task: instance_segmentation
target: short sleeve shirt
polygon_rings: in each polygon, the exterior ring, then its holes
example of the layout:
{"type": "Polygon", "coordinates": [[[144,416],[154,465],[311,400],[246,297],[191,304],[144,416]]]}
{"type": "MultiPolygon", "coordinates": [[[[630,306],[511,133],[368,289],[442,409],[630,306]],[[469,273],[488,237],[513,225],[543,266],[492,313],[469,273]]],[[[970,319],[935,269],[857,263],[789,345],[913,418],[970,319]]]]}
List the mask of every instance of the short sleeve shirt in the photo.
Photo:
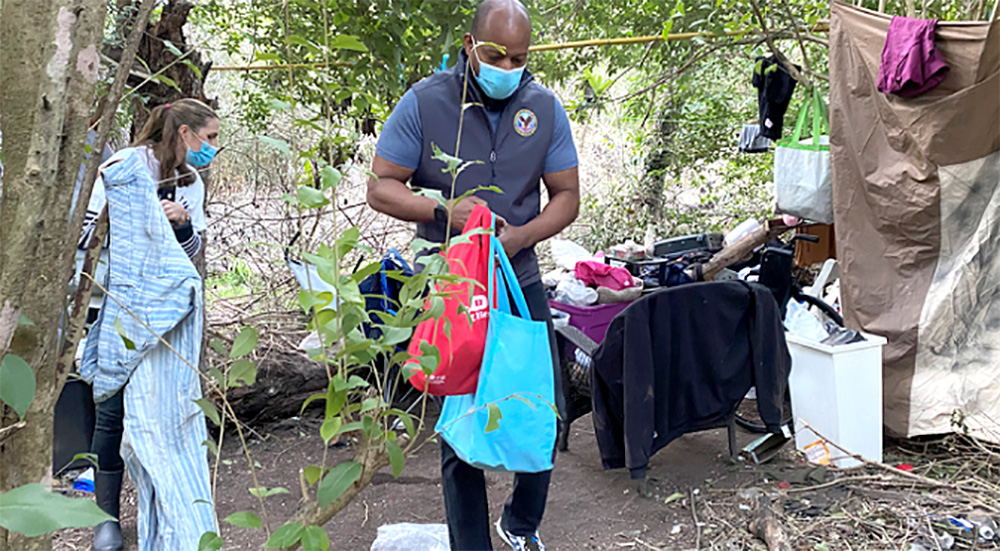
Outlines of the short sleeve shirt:
{"type": "MultiPolygon", "coordinates": [[[[418,103],[415,93],[411,89],[406,92],[384,125],[376,147],[377,155],[395,164],[415,170],[420,164],[423,141],[418,103]]],[[[578,156],[573,140],[568,116],[558,98],[554,98],[555,106],[555,118],[552,139],[546,157],[543,174],[559,172],[578,166],[578,156]]],[[[502,113],[498,111],[487,111],[493,130],[497,128],[502,113]]]]}

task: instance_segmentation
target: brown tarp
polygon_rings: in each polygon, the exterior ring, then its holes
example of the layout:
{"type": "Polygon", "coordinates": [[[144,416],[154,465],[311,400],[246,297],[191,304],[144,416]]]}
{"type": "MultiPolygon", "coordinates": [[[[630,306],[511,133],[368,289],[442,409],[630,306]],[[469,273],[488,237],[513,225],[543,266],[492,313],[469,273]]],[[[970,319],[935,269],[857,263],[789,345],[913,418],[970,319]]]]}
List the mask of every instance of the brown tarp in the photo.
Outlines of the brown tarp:
{"type": "Polygon", "coordinates": [[[891,17],[835,1],[832,5],[830,37],[830,101],[831,151],[837,252],[841,268],[842,302],[848,324],[888,338],[884,354],[884,423],[890,432],[904,436],[949,432],[964,424],[977,436],[1000,442],[1000,22],[939,22],[935,42],[951,69],[943,84],[915,100],[880,94],[876,87],[881,54],[891,17]]]}

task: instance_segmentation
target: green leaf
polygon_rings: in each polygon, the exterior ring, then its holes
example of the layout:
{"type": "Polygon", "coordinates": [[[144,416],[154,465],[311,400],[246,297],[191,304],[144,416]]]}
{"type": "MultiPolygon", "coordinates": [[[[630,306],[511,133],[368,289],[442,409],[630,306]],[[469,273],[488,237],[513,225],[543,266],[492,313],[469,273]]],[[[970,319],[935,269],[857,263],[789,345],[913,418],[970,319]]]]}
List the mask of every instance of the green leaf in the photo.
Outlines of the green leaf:
{"type": "Polygon", "coordinates": [[[443,194],[440,190],[427,189],[423,189],[415,192],[416,195],[429,197],[434,199],[438,201],[441,206],[447,207],[447,201],[443,194]]]}
{"type": "Polygon", "coordinates": [[[216,443],[210,439],[206,439],[206,440],[202,442],[202,445],[206,446],[213,456],[218,456],[218,449],[216,443]]]}
{"type": "Polygon", "coordinates": [[[339,379],[335,378],[330,381],[326,398],[326,403],[325,418],[330,418],[338,415],[346,404],[347,398],[347,393],[346,389],[338,390],[334,387],[339,379]]]}
{"type": "Polygon", "coordinates": [[[0,399],[16,412],[20,420],[24,420],[24,416],[34,399],[36,391],[36,380],[34,372],[28,364],[20,357],[11,353],[7,353],[0,363],[0,399]]]}
{"type": "Polygon", "coordinates": [[[415,423],[412,415],[401,410],[397,409],[391,409],[386,412],[387,415],[396,415],[406,428],[408,435],[412,438],[415,434],[415,423]]]}
{"type": "Polygon", "coordinates": [[[76,454],[73,458],[73,462],[82,459],[92,464],[95,468],[99,468],[98,458],[97,454],[85,452],[76,454]]]}
{"type": "Polygon", "coordinates": [[[181,91],[179,87],[174,80],[162,74],[152,76],[156,80],[174,89],[179,92],[181,91]]]}
{"type": "Polygon", "coordinates": [[[502,414],[500,408],[495,404],[488,404],[488,409],[489,413],[488,417],[488,421],[485,428],[485,432],[489,433],[498,429],[499,427],[499,422],[502,418],[502,414]]]}
{"type": "Polygon", "coordinates": [[[363,469],[362,465],[355,461],[349,461],[337,465],[328,472],[321,482],[317,494],[320,507],[325,507],[337,499],[353,484],[360,479],[363,469]]]}
{"type": "Polygon", "coordinates": [[[347,389],[349,390],[359,388],[366,388],[371,385],[364,379],[356,375],[351,375],[347,382],[347,389]]]}
{"type": "Polygon", "coordinates": [[[203,80],[203,74],[200,68],[196,66],[193,62],[188,59],[183,59],[182,62],[185,65],[193,72],[194,72],[196,76],[199,80],[203,80]]]}
{"type": "Polygon", "coordinates": [[[264,144],[274,148],[287,155],[291,155],[291,147],[286,141],[261,135],[257,138],[264,144]]]}
{"type": "Polygon", "coordinates": [[[361,403],[360,413],[364,414],[378,408],[382,405],[381,397],[371,397],[363,400],[362,405],[361,403]]]}
{"type": "Polygon", "coordinates": [[[315,483],[321,479],[324,472],[329,471],[329,468],[322,468],[315,465],[311,465],[304,468],[303,472],[307,482],[309,486],[313,486],[315,483]]]}
{"type": "Polygon", "coordinates": [[[208,398],[202,398],[194,401],[202,410],[207,417],[217,426],[221,424],[220,416],[214,404],[208,398]]]}
{"type": "Polygon", "coordinates": [[[320,430],[320,434],[323,439],[325,444],[329,445],[329,443],[339,432],[342,425],[342,421],[341,417],[337,416],[326,419],[322,424],[320,430]]]}
{"type": "Polygon", "coordinates": [[[314,308],[323,308],[331,304],[333,300],[333,294],[328,291],[321,292],[319,291],[310,291],[303,289],[299,291],[299,302],[304,312],[308,313],[314,308]]]}
{"type": "Polygon", "coordinates": [[[398,479],[404,467],[405,460],[403,452],[400,446],[394,440],[386,440],[386,448],[391,462],[393,476],[398,479]]]}
{"type": "Polygon", "coordinates": [[[255,513],[248,511],[234,513],[225,518],[224,521],[234,526],[245,528],[261,528],[263,524],[260,518],[255,513]]]}
{"type": "Polygon", "coordinates": [[[176,56],[179,57],[183,55],[180,49],[176,47],[173,43],[167,40],[163,40],[162,42],[165,48],[176,56]]]}
{"type": "Polygon", "coordinates": [[[241,386],[236,383],[241,382],[246,386],[251,386],[256,382],[257,372],[256,365],[251,361],[244,359],[238,359],[231,366],[229,372],[229,381],[231,386],[241,386]]]}
{"type": "Polygon", "coordinates": [[[326,551],[330,549],[330,541],[328,536],[323,528],[319,526],[308,526],[305,530],[301,538],[303,551],[326,551]]]}
{"type": "Polygon", "coordinates": [[[321,185],[324,190],[334,188],[338,185],[342,178],[342,174],[339,170],[332,166],[325,166],[322,170],[320,175],[321,177],[321,185]]]}
{"type": "Polygon", "coordinates": [[[327,398],[327,393],[316,393],[307,398],[304,402],[300,410],[300,414],[305,411],[305,410],[313,401],[321,399],[324,400],[327,398]]]}
{"type": "Polygon", "coordinates": [[[329,47],[335,49],[343,49],[361,52],[367,52],[368,48],[363,44],[357,36],[351,35],[336,35],[329,44],[329,47]]]}
{"type": "Polygon", "coordinates": [[[116,317],[113,324],[116,331],[122,339],[126,349],[131,351],[136,349],[134,342],[128,338],[126,334],[123,326],[118,318],[116,317]]]}
{"type": "Polygon", "coordinates": [[[357,271],[351,276],[354,281],[359,284],[366,278],[380,271],[383,265],[379,261],[370,263],[357,271]]]}
{"type": "Polygon", "coordinates": [[[220,388],[226,388],[226,381],[225,376],[221,370],[217,368],[211,368],[208,372],[208,376],[215,380],[218,384],[220,388]]]}
{"type": "Polygon", "coordinates": [[[402,343],[408,340],[413,333],[413,328],[407,327],[393,327],[382,325],[375,325],[382,331],[383,336],[380,342],[384,345],[390,346],[402,343]]]}
{"type": "Polygon", "coordinates": [[[684,498],[685,494],[677,492],[676,492],[671,495],[665,499],[665,504],[669,504],[673,502],[684,498]]]}
{"type": "Polygon", "coordinates": [[[363,424],[360,422],[354,422],[343,425],[339,430],[337,434],[344,434],[356,431],[363,430],[363,424]]]}
{"type": "Polygon", "coordinates": [[[23,314],[19,314],[18,325],[19,326],[33,326],[35,325],[33,321],[28,318],[23,314]]]}
{"type": "Polygon", "coordinates": [[[451,173],[456,176],[458,167],[462,165],[463,161],[462,159],[455,156],[444,153],[436,144],[432,142],[433,159],[443,162],[447,167],[441,170],[443,173],[451,173]]]}
{"type": "Polygon", "coordinates": [[[214,532],[205,532],[199,540],[198,551],[219,551],[224,544],[224,540],[219,535],[214,532]]]}
{"type": "Polygon", "coordinates": [[[210,347],[219,354],[223,356],[228,356],[228,353],[223,343],[220,339],[216,338],[210,340],[209,343],[210,347]]]}
{"type": "Polygon", "coordinates": [[[322,207],[329,204],[329,199],[325,196],[323,191],[306,185],[299,185],[297,192],[297,197],[300,204],[305,208],[310,209],[322,207]]]}
{"type": "Polygon", "coordinates": [[[249,327],[244,327],[235,340],[230,354],[230,358],[240,358],[247,355],[255,349],[258,343],[258,333],[256,329],[249,327]]]}
{"type": "Polygon", "coordinates": [[[361,236],[360,230],[357,227],[353,226],[346,229],[336,241],[336,251],[339,258],[343,258],[356,247],[361,236]]]}
{"type": "Polygon", "coordinates": [[[51,492],[43,484],[33,483],[16,488],[0,495],[0,526],[32,538],[67,528],[78,528],[91,527],[106,521],[116,520],[104,512],[90,499],[86,498],[75,499],[51,492]]]}
{"type": "Polygon", "coordinates": [[[275,548],[280,549],[294,546],[295,544],[299,542],[305,529],[301,525],[294,523],[290,523],[282,526],[275,530],[266,544],[266,548],[275,548]]]}
{"type": "Polygon", "coordinates": [[[265,498],[275,495],[286,494],[291,493],[286,488],[280,487],[271,488],[261,487],[249,488],[249,491],[254,497],[265,498]]]}

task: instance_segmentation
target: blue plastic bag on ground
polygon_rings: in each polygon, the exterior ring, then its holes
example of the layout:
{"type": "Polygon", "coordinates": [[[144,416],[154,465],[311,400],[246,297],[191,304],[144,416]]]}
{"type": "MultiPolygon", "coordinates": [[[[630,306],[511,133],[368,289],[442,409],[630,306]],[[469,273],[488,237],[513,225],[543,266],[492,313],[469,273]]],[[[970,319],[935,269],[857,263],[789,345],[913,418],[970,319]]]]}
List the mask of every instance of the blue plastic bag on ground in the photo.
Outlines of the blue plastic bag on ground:
{"type": "Polygon", "coordinates": [[[532,320],[524,297],[513,269],[497,238],[494,234],[491,238],[489,293],[491,309],[485,353],[475,394],[446,397],[436,429],[464,462],[483,470],[532,473],[552,470],[557,421],[555,406],[554,372],[547,323],[532,320]],[[494,423],[490,423],[491,411],[499,407],[499,415],[494,413],[494,423]],[[515,303],[512,308],[508,293],[515,303]]]}

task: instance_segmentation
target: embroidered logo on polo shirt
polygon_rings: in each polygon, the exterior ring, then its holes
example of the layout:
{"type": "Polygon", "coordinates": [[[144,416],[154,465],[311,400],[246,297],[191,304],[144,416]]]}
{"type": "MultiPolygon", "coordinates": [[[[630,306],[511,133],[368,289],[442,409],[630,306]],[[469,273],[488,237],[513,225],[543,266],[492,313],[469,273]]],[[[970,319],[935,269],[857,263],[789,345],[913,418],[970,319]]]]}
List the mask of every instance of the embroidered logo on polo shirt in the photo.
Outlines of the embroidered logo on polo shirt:
{"type": "Polygon", "coordinates": [[[535,114],[531,111],[527,109],[522,109],[515,114],[514,121],[514,126],[517,133],[522,136],[527,137],[532,135],[537,128],[537,119],[535,114]]]}

